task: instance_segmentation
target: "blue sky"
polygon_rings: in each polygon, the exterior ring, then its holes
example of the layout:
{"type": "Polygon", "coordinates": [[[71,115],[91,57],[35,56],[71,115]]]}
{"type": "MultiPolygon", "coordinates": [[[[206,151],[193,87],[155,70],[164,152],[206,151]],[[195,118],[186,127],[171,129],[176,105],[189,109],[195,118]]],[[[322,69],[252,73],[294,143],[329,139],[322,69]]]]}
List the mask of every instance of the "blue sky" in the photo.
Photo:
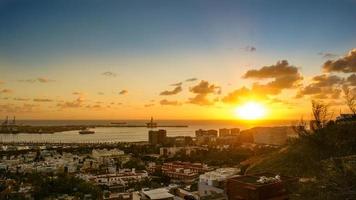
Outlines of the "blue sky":
{"type": "Polygon", "coordinates": [[[356,25],[354,26],[356,18],[356,2],[351,0],[339,1],[259,1],[255,0],[237,1],[156,1],[121,1],[111,0],[101,1],[97,0],[79,1],[74,0],[48,1],[13,0],[1,2],[0,7],[0,41],[0,51],[2,59],[8,59],[13,62],[35,63],[39,58],[44,59],[75,54],[83,55],[119,54],[140,54],[168,52],[201,51],[212,52],[227,48],[239,48],[250,45],[273,52],[285,52],[285,54],[299,54],[331,50],[336,51],[347,51],[350,41],[355,42],[356,25]]]}
{"type": "MultiPolygon", "coordinates": [[[[109,101],[114,98],[118,101],[135,106],[149,103],[152,99],[161,100],[158,94],[163,90],[168,90],[170,84],[194,77],[221,86],[223,96],[240,87],[253,84],[251,80],[240,79],[246,71],[276,64],[279,60],[287,60],[292,65],[297,67],[303,75],[305,80],[322,73],[322,65],[327,59],[319,53],[328,53],[336,58],[344,55],[356,46],[356,0],[295,1],[283,0],[177,0],[126,0],[0,0],[0,81],[4,82],[0,87],[13,90],[12,98],[26,97],[31,98],[39,97],[55,99],[59,102],[72,100],[72,91],[81,91],[94,101],[109,101]],[[24,80],[32,80],[42,76],[52,81],[42,85],[26,84],[24,80]],[[113,96],[123,89],[130,91],[126,98],[113,96]],[[114,72],[117,77],[105,78],[101,74],[107,71],[114,72]],[[111,94],[105,98],[95,96],[97,92],[111,94]],[[245,51],[253,46],[254,51],[245,51]]],[[[192,96],[188,89],[194,85],[186,85],[181,96],[171,100],[184,101],[192,96]]],[[[181,115],[187,117],[189,112],[181,115]]],[[[55,108],[54,104],[47,109],[55,108]]],[[[0,103],[14,103],[5,101],[0,103]]]]}

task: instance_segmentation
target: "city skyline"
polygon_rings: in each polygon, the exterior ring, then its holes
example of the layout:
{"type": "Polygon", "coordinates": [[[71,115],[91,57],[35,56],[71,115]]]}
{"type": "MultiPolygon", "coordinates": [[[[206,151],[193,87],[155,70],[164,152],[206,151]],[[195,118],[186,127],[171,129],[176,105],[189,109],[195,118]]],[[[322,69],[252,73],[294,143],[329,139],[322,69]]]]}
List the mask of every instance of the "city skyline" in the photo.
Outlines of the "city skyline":
{"type": "Polygon", "coordinates": [[[5,28],[0,29],[0,116],[16,116],[21,119],[147,119],[152,116],[157,119],[289,119],[310,118],[311,99],[328,102],[334,112],[349,112],[343,101],[342,87],[346,85],[355,91],[356,81],[356,27],[352,25],[356,19],[356,2],[351,0],[337,1],[315,1],[314,5],[305,1],[292,2],[282,1],[132,1],[58,1],[54,2],[17,0],[0,2],[0,26],[5,28]],[[243,108],[250,108],[258,110],[252,115],[241,115],[243,108]]]}

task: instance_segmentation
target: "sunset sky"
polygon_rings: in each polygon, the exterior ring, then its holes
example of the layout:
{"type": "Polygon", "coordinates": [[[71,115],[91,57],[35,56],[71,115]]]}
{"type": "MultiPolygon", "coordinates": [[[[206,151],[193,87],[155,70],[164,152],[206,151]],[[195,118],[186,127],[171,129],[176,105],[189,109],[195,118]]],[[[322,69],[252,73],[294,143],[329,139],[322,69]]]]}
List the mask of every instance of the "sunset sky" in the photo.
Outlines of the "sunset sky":
{"type": "Polygon", "coordinates": [[[330,103],[335,113],[347,112],[341,92],[342,84],[354,89],[356,85],[356,0],[295,1],[277,0],[214,1],[208,0],[161,0],[140,1],[132,0],[60,0],[56,1],[24,0],[0,0],[0,118],[16,115],[20,119],[146,119],[152,116],[158,119],[240,119],[235,109],[249,102],[256,102],[266,109],[265,119],[289,119],[310,118],[311,98],[330,103]]]}

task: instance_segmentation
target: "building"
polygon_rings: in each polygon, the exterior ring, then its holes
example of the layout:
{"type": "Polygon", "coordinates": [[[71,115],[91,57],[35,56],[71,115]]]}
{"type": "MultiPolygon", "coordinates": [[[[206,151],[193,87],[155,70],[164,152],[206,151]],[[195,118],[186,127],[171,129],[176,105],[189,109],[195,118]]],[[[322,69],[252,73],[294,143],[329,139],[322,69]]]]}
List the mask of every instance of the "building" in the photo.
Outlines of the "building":
{"type": "Polygon", "coordinates": [[[191,145],[193,144],[193,140],[192,137],[188,136],[178,136],[174,137],[166,137],[165,144],[175,146],[182,146],[191,145]]]}
{"type": "Polygon", "coordinates": [[[216,130],[210,129],[212,130],[206,130],[200,129],[195,131],[196,139],[196,143],[200,145],[205,144],[212,143],[210,142],[215,142],[218,135],[218,131],[216,130]]]}
{"type": "Polygon", "coordinates": [[[214,171],[208,172],[205,173],[199,176],[198,188],[199,196],[202,197],[206,197],[217,194],[224,194],[225,197],[225,184],[227,179],[235,176],[239,176],[237,175],[241,170],[238,168],[219,168],[214,171]]]}
{"type": "Polygon", "coordinates": [[[230,129],[224,128],[220,129],[219,130],[219,137],[221,137],[230,136],[231,132],[230,129]]]}
{"type": "Polygon", "coordinates": [[[92,152],[92,157],[96,160],[101,164],[107,164],[111,162],[112,162],[113,159],[118,160],[122,163],[127,163],[125,162],[129,161],[130,157],[129,155],[125,155],[124,151],[117,149],[109,149],[111,150],[105,149],[93,149],[92,152]]]}
{"type": "Polygon", "coordinates": [[[217,130],[213,130],[213,129],[208,130],[198,129],[200,130],[196,130],[195,133],[196,137],[205,136],[209,136],[216,137],[218,136],[218,132],[217,130]]]}
{"type": "Polygon", "coordinates": [[[148,173],[145,171],[137,171],[134,169],[131,170],[127,169],[123,169],[116,173],[109,174],[89,175],[79,175],[78,177],[83,179],[84,180],[89,181],[95,184],[96,185],[106,186],[110,191],[119,192],[123,192],[125,187],[133,183],[137,183],[142,181],[146,178],[148,178],[148,173]]]}
{"type": "Polygon", "coordinates": [[[166,130],[160,129],[156,131],[154,130],[150,130],[149,133],[149,143],[153,145],[164,144],[166,141],[167,134],[166,130]]]}
{"type": "Polygon", "coordinates": [[[239,200],[243,199],[256,200],[283,200],[288,199],[288,193],[285,187],[284,188],[285,183],[295,181],[296,179],[289,177],[285,176],[281,176],[270,173],[262,173],[258,174],[246,175],[237,177],[229,178],[227,181],[225,190],[229,200],[239,200]]]}
{"type": "Polygon", "coordinates": [[[225,128],[221,128],[223,129],[219,129],[219,137],[224,137],[233,136],[237,136],[239,134],[240,130],[239,128],[230,128],[232,129],[225,128]]]}
{"type": "Polygon", "coordinates": [[[210,170],[207,165],[199,163],[193,163],[176,161],[174,162],[164,163],[161,168],[163,174],[167,175],[167,176],[176,181],[185,183],[189,183],[193,182],[196,178],[198,178],[199,174],[206,172],[210,170]]]}
{"type": "Polygon", "coordinates": [[[169,194],[169,189],[165,188],[156,188],[158,189],[146,190],[144,189],[139,192],[136,192],[132,193],[132,200],[173,200],[174,198],[174,194],[173,196],[170,192],[169,194]]]}
{"type": "Polygon", "coordinates": [[[178,153],[183,153],[185,155],[192,155],[190,154],[198,150],[207,150],[206,148],[196,147],[192,146],[190,147],[161,147],[160,150],[160,156],[169,157],[173,157],[178,153]]]}
{"type": "Polygon", "coordinates": [[[336,117],[336,122],[339,123],[345,123],[352,122],[356,122],[356,114],[340,114],[340,116],[336,117]]]}
{"type": "Polygon", "coordinates": [[[239,135],[240,131],[240,129],[238,128],[234,128],[230,129],[231,136],[232,135],[239,135]]]}
{"type": "Polygon", "coordinates": [[[276,127],[257,127],[242,131],[243,135],[251,135],[253,139],[253,142],[257,144],[276,145],[284,145],[287,141],[288,138],[291,137],[296,134],[293,128],[289,126],[280,126],[276,127]]]}

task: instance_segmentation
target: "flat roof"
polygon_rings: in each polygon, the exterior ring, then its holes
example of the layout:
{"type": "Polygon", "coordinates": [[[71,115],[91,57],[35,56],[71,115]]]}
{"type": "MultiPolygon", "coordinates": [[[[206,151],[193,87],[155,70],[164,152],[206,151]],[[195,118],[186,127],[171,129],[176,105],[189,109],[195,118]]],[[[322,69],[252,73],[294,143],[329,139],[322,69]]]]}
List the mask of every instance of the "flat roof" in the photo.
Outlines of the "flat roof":
{"type": "Polygon", "coordinates": [[[167,191],[169,190],[165,188],[157,188],[159,189],[155,189],[146,191],[142,191],[143,193],[144,194],[150,198],[150,199],[154,200],[170,198],[174,197],[175,196],[171,194],[167,191]]]}

